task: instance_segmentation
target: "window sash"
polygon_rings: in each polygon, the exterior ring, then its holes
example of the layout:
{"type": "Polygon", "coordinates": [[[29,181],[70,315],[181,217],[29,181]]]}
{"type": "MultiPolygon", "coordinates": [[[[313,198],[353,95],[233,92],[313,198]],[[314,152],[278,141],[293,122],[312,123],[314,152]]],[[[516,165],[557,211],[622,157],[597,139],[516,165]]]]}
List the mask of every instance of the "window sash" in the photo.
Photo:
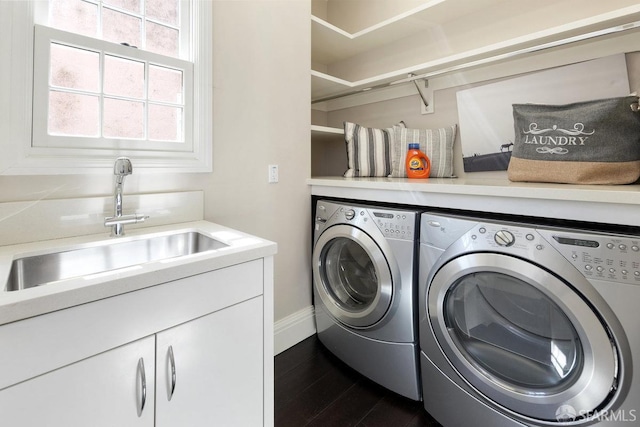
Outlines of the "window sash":
{"type": "MultiPolygon", "coordinates": [[[[33,120],[33,147],[81,148],[108,149],[116,147],[122,149],[147,151],[151,150],[193,152],[193,136],[192,132],[193,122],[192,102],[193,98],[193,64],[186,61],[141,50],[40,25],[35,25],[34,62],[34,91],[33,120]],[[51,93],[49,72],[50,68],[50,43],[58,43],[99,53],[101,59],[100,74],[102,75],[104,60],[104,55],[112,55],[122,58],[144,62],[147,75],[149,64],[177,70],[183,72],[183,88],[184,92],[182,104],[173,104],[144,100],[147,105],[161,105],[178,106],[183,109],[183,117],[181,133],[178,142],[149,140],[147,127],[145,124],[145,138],[138,139],[108,138],[103,136],[91,137],[68,135],[53,135],[48,133],[49,99],[51,93]]],[[[100,111],[103,111],[105,94],[100,90],[96,95],[99,99],[100,111]]],[[[102,128],[103,114],[99,116],[99,128],[102,128]]],[[[119,97],[106,96],[111,99],[119,97]]]]}
{"type": "MultiPolygon", "coordinates": [[[[193,12],[201,7],[195,3],[202,0],[180,0],[178,21],[175,25],[162,22],[154,18],[149,16],[143,11],[134,11],[122,8],[112,4],[105,4],[100,0],[81,0],[97,6],[97,13],[98,25],[101,29],[102,24],[101,20],[105,10],[111,10],[140,19],[142,27],[141,37],[145,38],[145,30],[144,32],[145,21],[171,28],[179,29],[179,38],[178,42],[179,58],[188,61],[193,59],[191,53],[190,44],[194,38],[190,36],[192,23],[196,21],[192,19],[193,12]]],[[[34,4],[34,23],[36,24],[53,27],[49,22],[50,8],[50,4],[49,0],[37,0],[33,2],[34,4]]]]}

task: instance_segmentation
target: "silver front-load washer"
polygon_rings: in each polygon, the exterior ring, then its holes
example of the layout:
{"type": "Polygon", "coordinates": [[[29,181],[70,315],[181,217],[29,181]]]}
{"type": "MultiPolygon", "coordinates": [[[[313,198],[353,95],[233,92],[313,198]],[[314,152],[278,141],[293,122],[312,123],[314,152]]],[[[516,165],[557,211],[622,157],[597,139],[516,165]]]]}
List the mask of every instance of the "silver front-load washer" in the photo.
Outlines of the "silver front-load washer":
{"type": "Polygon", "coordinates": [[[416,255],[419,214],[413,211],[343,203],[333,201],[319,200],[316,205],[314,244],[312,259],[315,316],[319,340],[335,355],[357,371],[388,389],[411,399],[421,400],[421,389],[419,384],[416,303],[417,292],[416,281],[417,272],[416,255]]]}
{"type": "Polygon", "coordinates": [[[640,237],[609,234],[425,213],[421,218],[419,297],[420,358],[425,409],[445,427],[472,426],[503,427],[526,426],[640,426],[640,237]]]}

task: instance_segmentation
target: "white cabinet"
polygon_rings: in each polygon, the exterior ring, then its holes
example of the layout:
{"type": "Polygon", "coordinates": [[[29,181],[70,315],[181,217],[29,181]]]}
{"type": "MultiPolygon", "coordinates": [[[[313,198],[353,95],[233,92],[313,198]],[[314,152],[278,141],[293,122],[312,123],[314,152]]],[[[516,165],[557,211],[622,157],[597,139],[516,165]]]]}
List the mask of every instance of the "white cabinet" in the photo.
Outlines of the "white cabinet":
{"type": "Polygon", "coordinates": [[[156,427],[195,426],[261,426],[263,421],[263,385],[262,298],[258,297],[157,334],[157,368],[156,427]]]}
{"type": "Polygon", "coordinates": [[[273,349],[272,344],[272,257],[266,257],[48,314],[0,326],[0,412],[4,425],[15,427],[117,427],[233,426],[272,426],[273,349]]]}
{"type": "Polygon", "coordinates": [[[0,411],[3,425],[15,427],[86,427],[90,425],[94,427],[152,427],[154,423],[154,400],[155,340],[152,336],[103,353],[16,385],[0,392],[0,411]]]}

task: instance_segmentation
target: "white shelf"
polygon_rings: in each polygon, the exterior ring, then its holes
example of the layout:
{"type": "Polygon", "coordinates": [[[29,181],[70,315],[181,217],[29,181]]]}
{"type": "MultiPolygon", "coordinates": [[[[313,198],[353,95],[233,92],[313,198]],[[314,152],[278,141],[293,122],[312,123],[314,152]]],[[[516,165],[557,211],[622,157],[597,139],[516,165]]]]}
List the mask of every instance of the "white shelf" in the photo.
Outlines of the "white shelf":
{"type": "Polygon", "coordinates": [[[322,142],[335,141],[339,141],[344,139],[344,129],[315,125],[311,125],[311,133],[312,141],[322,142]]]}
{"type": "Polygon", "coordinates": [[[340,135],[344,135],[344,129],[339,128],[329,127],[317,125],[311,125],[311,128],[312,134],[322,135],[323,134],[328,134],[333,135],[337,134],[340,135]]]}
{"type": "Polygon", "coordinates": [[[311,73],[312,99],[318,99],[326,96],[330,96],[334,94],[347,92],[353,90],[353,83],[348,81],[331,76],[327,74],[312,70],[311,73]]]}
{"type": "Polygon", "coordinates": [[[640,227],[640,218],[637,213],[640,206],[640,185],[576,185],[541,183],[510,182],[507,178],[433,178],[427,179],[315,177],[306,181],[311,187],[312,195],[415,205],[434,208],[446,208],[530,216],[623,225],[640,227]]]}
{"type": "Polygon", "coordinates": [[[354,33],[350,33],[318,17],[312,16],[312,61],[327,64],[343,60],[428,29],[433,29],[454,18],[460,9],[455,7],[464,3],[465,13],[473,13],[484,8],[491,7],[503,0],[475,0],[471,3],[467,0],[431,0],[420,6],[385,20],[377,24],[354,33]]]}
{"type": "MultiPolygon", "coordinates": [[[[439,75],[457,71],[462,68],[471,68],[507,59],[511,57],[578,41],[583,35],[595,36],[601,31],[612,28],[622,28],[629,24],[640,20],[640,4],[633,5],[511,38],[499,42],[467,49],[457,53],[431,59],[420,63],[353,81],[345,80],[323,72],[312,71],[312,100],[316,101],[323,98],[349,93],[406,78],[409,73],[439,75]]],[[[383,46],[391,41],[397,41],[428,26],[444,24],[454,12],[464,8],[466,14],[470,1],[461,6],[461,0],[431,1],[421,7],[354,34],[350,34],[318,18],[312,17],[312,55],[313,61],[329,64],[333,62],[347,59],[383,46]]],[[[498,5],[498,0],[483,0],[474,3],[474,8],[478,5],[485,7],[498,5]]]]}

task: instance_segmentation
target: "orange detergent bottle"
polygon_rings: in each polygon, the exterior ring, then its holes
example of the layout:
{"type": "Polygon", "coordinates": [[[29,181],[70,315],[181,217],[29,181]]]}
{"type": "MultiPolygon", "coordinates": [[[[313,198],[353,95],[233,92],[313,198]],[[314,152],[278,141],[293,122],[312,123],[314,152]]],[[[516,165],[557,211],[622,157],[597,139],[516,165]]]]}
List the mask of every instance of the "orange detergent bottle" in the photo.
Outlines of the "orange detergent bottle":
{"type": "Polygon", "coordinates": [[[408,150],[406,158],[406,172],[408,178],[428,178],[430,173],[430,167],[431,167],[429,158],[423,152],[419,150],[419,143],[408,143],[408,150]]]}

